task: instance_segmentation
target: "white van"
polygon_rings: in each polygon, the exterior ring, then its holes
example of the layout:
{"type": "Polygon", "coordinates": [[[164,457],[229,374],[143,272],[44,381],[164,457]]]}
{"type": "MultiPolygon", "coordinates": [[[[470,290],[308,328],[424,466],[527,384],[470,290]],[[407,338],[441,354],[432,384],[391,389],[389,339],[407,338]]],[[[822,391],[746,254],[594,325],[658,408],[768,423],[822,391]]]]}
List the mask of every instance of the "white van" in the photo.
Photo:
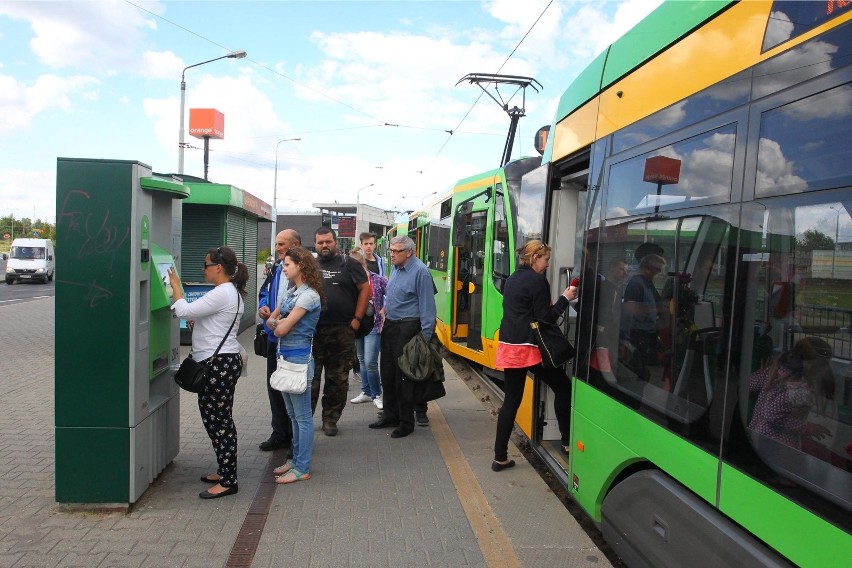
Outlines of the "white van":
{"type": "Polygon", "coordinates": [[[18,280],[26,281],[39,280],[45,283],[54,278],[55,264],[55,255],[52,241],[48,239],[26,238],[18,238],[13,241],[6,265],[5,280],[8,285],[18,280]]]}

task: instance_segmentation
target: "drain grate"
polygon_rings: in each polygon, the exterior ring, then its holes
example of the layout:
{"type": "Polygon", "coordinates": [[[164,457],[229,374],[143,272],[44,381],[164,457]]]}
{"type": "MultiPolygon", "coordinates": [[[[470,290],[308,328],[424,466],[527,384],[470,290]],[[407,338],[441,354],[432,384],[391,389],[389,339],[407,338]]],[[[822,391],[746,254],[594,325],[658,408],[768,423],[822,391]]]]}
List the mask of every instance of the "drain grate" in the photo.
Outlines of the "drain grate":
{"type": "Polygon", "coordinates": [[[224,568],[250,568],[257,550],[260,539],[264,529],[275,492],[276,486],[273,476],[273,471],[277,464],[283,463],[286,458],[286,450],[277,450],[271,453],[261,481],[224,566],[224,568]]]}

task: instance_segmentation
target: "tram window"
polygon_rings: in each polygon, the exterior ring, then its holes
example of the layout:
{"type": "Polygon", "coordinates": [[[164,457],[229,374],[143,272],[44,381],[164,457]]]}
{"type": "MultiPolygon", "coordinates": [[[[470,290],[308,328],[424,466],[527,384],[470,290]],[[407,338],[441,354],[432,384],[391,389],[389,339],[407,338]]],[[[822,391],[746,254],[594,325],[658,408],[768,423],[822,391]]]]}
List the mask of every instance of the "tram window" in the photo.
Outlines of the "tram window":
{"type": "Polygon", "coordinates": [[[788,40],[798,36],[819,25],[852,9],[852,4],[846,1],[826,0],[814,0],[807,2],[784,0],[775,0],[772,5],[770,18],[767,23],[762,50],[766,51],[788,40]]]}
{"type": "Polygon", "coordinates": [[[510,248],[509,231],[504,204],[504,198],[501,192],[498,191],[495,200],[495,207],[492,266],[493,278],[493,282],[498,291],[502,292],[504,283],[510,273],[512,252],[510,248]]]}
{"type": "Polygon", "coordinates": [[[724,264],[736,237],[730,229],[736,207],[725,206],[715,209],[715,214],[694,215],[662,220],[646,220],[606,226],[596,245],[589,243],[587,250],[597,250],[597,275],[584,274],[581,286],[581,314],[587,314],[587,285],[595,286],[593,317],[589,325],[581,323],[580,334],[591,333],[591,337],[578,339],[580,345],[591,344],[592,348],[580,363],[580,376],[587,376],[590,383],[669,428],[709,448],[714,445],[710,435],[708,408],[720,401],[726,368],[724,352],[723,303],[733,285],[732,277],[724,264]]]}
{"type": "Polygon", "coordinates": [[[751,70],[741,72],[707,88],[614,133],[612,137],[612,153],[616,154],[654,139],[673,131],[705,120],[746,104],[749,99],[751,88],[751,70]]]}
{"type": "Polygon", "coordinates": [[[431,225],[431,233],[429,241],[429,252],[430,268],[443,271],[447,270],[446,264],[449,245],[450,230],[449,226],[435,223],[431,225]]]}
{"type": "Polygon", "coordinates": [[[520,247],[530,239],[543,239],[543,227],[545,216],[545,194],[547,186],[547,168],[542,166],[523,176],[519,190],[515,184],[509,186],[509,193],[512,207],[517,213],[515,246],[520,247]]]}
{"type": "Polygon", "coordinates": [[[759,196],[780,195],[852,184],[852,174],[848,162],[849,140],[852,132],[852,84],[846,84],[762,113],[761,120],[755,192],[759,196]]]}
{"type": "Polygon", "coordinates": [[[607,218],[616,218],[630,215],[676,209],[702,204],[729,200],[731,191],[736,133],[736,124],[731,124],[691,137],[613,165],[610,170],[607,192],[607,218]]]}
{"type": "Polygon", "coordinates": [[[852,348],[852,250],[843,243],[852,236],[852,202],[817,194],[802,194],[796,198],[778,199],[754,205],[754,212],[762,218],[760,232],[744,240],[740,272],[747,275],[746,288],[762,291],[754,300],[747,299],[744,307],[741,362],[732,391],[738,393],[739,405],[735,418],[742,440],[732,439],[728,459],[783,492],[820,512],[837,510],[820,503],[819,496],[845,511],[846,519],[852,511],[852,348]]]}

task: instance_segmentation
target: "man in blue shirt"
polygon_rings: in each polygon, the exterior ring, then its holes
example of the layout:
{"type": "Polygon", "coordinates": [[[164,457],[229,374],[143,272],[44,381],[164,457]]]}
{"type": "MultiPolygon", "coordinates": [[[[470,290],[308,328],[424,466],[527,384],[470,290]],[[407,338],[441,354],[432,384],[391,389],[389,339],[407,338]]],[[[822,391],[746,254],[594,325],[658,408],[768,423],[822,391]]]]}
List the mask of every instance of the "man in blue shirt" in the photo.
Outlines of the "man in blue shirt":
{"type": "MultiPolygon", "coordinates": [[[[292,427],[281,392],[272,388],[268,380],[277,367],[277,338],[271,329],[265,324],[266,335],[269,342],[267,352],[267,388],[272,418],[271,422],[272,432],[267,440],[259,444],[259,448],[263,451],[270,451],[282,448],[290,448],[292,441],[292,427]]],[[[258,315],[265,323],[278,304],[279,290],[284,291],[288,290],[289,284],[283,274],[282,267],[284,257],[291,248],[302,245],[300,236],[294,229],[284,229],[276,235],[275,246],[276,255],[280,262],[273,268],[274,273],[270,285],[262,288],[259,294],[258,315]]]]}
{"type": "Polygon", "coordinates": [[[385,306],[385,322],[382,330],[380,371],[384,396],[384,409],[382,418],[368,426],[374,429],[396,427],[390,434],[393,439],[407,436],[414,431],[414,404],[401,396],[401,383],[403,376],[397,363],[405,345],[421,331],[428,341],[434,332],[436,323],[436,305],[434,295],[434,284],[428,268],[414,255],[415,245],[412,239],[407,236],[398,236],[390,240],[389,249],[394,269],[386,289],[385,306]]]}

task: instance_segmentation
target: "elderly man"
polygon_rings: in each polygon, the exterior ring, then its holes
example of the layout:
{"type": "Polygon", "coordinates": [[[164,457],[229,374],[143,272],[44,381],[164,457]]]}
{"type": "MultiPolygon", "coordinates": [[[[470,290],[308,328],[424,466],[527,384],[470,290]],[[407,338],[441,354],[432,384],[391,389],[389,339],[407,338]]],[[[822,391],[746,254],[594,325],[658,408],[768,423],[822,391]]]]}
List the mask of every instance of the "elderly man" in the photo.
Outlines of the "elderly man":
{"type": "Polygon", "coordinates": [[[259,444],[259,449],[263,451],[270,451],[291,446],[292,438],[291,424],[281,392],[273,389],[269,383],[269,378],[277,367],[277,339],[275,335],[266,324],[266,320],[279,304],[289,287],[282,270],[283,260],[287,252],[292,248],[301,245],[301,239],[298,233],[292,229],[284,229],[276,235],[275,246],[276,257],[280,260],[273,268],[272,278],[268,286],[264,286],[260,291],[258,315],[264,322],[269,345],[267,352],[267,389],[272,418],[271,422],[272,432],[267,440],[259,444]]]}
{"type": "Polygon", "coordinates": [[[407,436],[414,431],[414,404],[401,396],[401,381],[403,377],[397,362],[407,342],[421,332],[428,341],[434,332],[436,321],[435,289],[429,269],[414,255],[415,243],[407,236],[399,236],[390,240],[389,249],[394,270],[387,285],[385,307],[385,321],[381,337],[381,353],[380,370],[384,395],[384,411],[381,419],[368,426],[374,429],[395,427],[390,436],[395,439],[407,436]]]}

